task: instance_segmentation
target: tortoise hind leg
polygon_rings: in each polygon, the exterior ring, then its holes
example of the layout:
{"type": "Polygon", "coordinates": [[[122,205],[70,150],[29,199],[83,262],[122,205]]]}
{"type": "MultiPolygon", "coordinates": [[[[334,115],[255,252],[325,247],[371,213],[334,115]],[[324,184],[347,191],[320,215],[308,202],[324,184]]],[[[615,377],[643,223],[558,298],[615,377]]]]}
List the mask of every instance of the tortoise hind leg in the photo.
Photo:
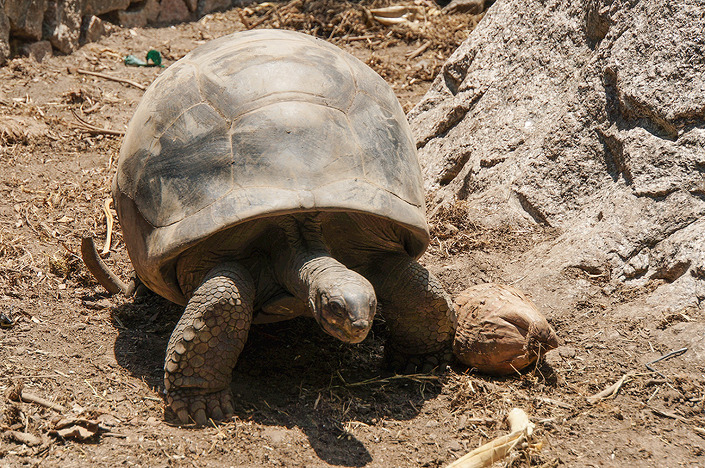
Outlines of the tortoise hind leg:
{"type": "Polygon", "coordinates": [[[428,372],[442,364],[451,361],[451,346],[454,330],[454,310],[449,297],[437,278],[424,267],[407,255],[401,254],[381,257],[372,265],[377,272],[370,275],[370,280],[373,284],[382,307],[381,312],[391,333],[385,349],[385,356],[389,369],[398,372],[411,373],[419,371],[428,372]]]}
{"type": "Polygon", "coordinates": [[[206,424],[208,418],[223,419],[233,415],[232,396],[230,386],[232,371],[247,339],[252,318],[255,289],[254,283],[248,271],[237,263],[225,263],[217,266],[210,271],[190,299],[183,314],[171,336],[167,349],[165,365],[165,383],[168,404],[183,424],[192,420],[201,425],[206,424]]]}

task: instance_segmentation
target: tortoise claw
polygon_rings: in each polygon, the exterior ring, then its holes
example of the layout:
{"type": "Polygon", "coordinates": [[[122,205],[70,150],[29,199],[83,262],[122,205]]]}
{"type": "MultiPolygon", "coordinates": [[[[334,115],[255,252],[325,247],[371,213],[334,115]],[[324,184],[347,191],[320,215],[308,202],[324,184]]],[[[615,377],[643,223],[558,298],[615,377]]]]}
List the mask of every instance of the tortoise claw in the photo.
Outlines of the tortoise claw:
{"type": "Polygon", "coordinates": [[[189,416],[188,412],[184,407],[176,412],[177,417],[182,424],[185,424],[189,423],[189,416]]]}
{"type": "Polygon", "coordinates": [[[233,414],[232,394],[229,388],[211,393],[195,392],[182,389],[169,392],[167,399],[169,406],[183,425],[192,422],[199,426],[203,426],[207,424],[209,419],[220,421],[229,419],[233,414]]]}
{"type": "Polygon", "coordinates": [[[215,420],[220,420],[224,419],[224,416],[222,411],[220,407],[215,407],[211,412],[212,418],[215,420]]]}
{"type": "Polygon", "coordinates": [[[199,408],[193,413],[193,418],[197,426],[202,426],[206,425],[207,420],[205,411],[203,408],[199,408]]]}

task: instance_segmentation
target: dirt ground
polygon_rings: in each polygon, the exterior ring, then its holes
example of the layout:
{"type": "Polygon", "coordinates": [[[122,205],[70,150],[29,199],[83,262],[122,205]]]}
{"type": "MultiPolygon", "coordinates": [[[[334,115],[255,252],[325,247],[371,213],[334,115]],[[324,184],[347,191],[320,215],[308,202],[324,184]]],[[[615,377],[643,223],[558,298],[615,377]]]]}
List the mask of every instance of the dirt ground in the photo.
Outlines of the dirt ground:
{"type": "MultiPolygon", "coordinates": [[[[643,365],[683,346],[682,325],[704,320],[701,310],[685,310],[655,318],[638,312],[639,299],[659,284],[633,290],[581,272],[566,272],[568,280],[584,285],[580,298],[562,302],[534,296],[564,343],[531,372],[502,379],[488,378],[456,365],[440,375],[389,376],[380,372],[385,329],[377,323],[369,339],[356,346],[343,345],[323,333],[315,323],[303,319],[254,328],[233,377],[236,413],[234,421],[205,428],[178,426],[164,409],[162,373],[166,343],[182,309],[154,296],[132,299],[107,295],[88,274],[78,255],[81,235],[93,234],[102,248],[108,231],[105,210],[121,138],[103,130],[123,131],[143,92],[136,86],[80,73],[89,70],[147,85],[161,72],[157,68],[125,68],[121,58],[129,54],[143,56],[151,47],[163,52],[167,66],[204,41],[250,27],[282,27],[306,31],[330,40],[372,66],[392,84],[406,110],[419,100],[446,58],[469,33],[481,16],[442,14],[428,2],[416,1],[420,13],[414,25],[387,27],[368,23],[364,5],[332,1],[268,4],[209,15],[198,22],[160,28],[120,29],[71,55],[45,59],[40,65],[29,58],[14,59],[0,71],[0,313],[6,315],[0,338],[0,466],[347,466],[442,467],[494,437],[508,433],[502,421],[512,407],[524,408],[536,425],[534,442],[502,462],[506,466],[705,466],[705,372],[701,362],[689,366],[678,354],[653,365],[658,374],[643,365]],[[12,401],[21,382],[25,392],[62,406],[53,410],[41,403],[12,401]],[[625,377],[616,396],[591,405],[586,399],[625,377]]],[[[459,206],[438,211],[432,218],[434,241],[422,261],[438,274],[453,295],[470,285],[491,281],[522,285],[520,254],[559,234],[549,230],[485,232],[470,223],[459,206]]],[[[116,225],[105,261],[125,278],[132,271],[116,225]]]]}

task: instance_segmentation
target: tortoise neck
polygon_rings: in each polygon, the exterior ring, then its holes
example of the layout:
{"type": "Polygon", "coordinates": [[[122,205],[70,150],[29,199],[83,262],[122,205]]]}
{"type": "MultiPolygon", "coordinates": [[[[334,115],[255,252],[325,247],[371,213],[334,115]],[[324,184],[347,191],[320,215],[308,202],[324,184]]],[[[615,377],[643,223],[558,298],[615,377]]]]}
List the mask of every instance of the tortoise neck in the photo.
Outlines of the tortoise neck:
{"type": "Polygon", "coordinates": [[[276,246],[274,250],[274,263],[276,279],[291,293],[308,305],[317,284],[322,277],[333,274],[339,274],[348,269],[332,257],[323,237],[319,220],[316,215],[287,216],[281,224],[284,232],[284,246],[276,246]]]}

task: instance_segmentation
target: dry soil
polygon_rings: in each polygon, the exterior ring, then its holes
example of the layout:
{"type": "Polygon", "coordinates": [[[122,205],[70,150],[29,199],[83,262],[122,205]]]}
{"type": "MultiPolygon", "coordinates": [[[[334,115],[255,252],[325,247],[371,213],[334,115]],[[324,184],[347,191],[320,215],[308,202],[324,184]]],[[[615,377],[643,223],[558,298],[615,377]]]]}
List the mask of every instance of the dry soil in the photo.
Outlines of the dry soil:
{"type": "MultiPolygon", "coordinates": [[[[315,323],[303,319],[255,328],[233,376],[236,415],[231,422],[200,428],[176,425],[164,408],[162,376],[165,346],[182,309],[152,295],[136,299],[107,295],[88,274],[78,255],[81,235],[94,234],[102,249],[113,210],[107,207],[121,138],[113,133],[123,131],[144,91],[132,85],[80,73],[84,69],[148,85],[162,70],[125,67],[121,60],[127,54],[143,55],[152,47],[162,52],[167,66],[204,41],[247,28],[278,27],[302,30],[327,39],[362,59],[390,82],[406,110],[419,100],[447,57],[470,32],[481,16],[442,14],[433,4],[417,0],[419,14],[413,24],[388,27],[370,22],[366,2],[296,1],[286,4],[266,4],[209,15],[195,23],[130,30],[114,27],[111,34],[71,55],[48,58],[39,64],[28,58],[13,59],[0,72],[0,311],[7,321],[0,334],[0,466],[299,466],[442,467],[492,438],[505,434],[504,417],[512,407],[522,407],[536,424],[535,440],[502,462],[507,466],[705,466],[704,371],[675,356],[653,365],[658,372],[649,371],[644,364],[681,347],[680,324],[704,320],[701,310],[678,311],[654,321],[643,320],[638,312],[612,314],[621,305],[639,300],[649,289],[625,289],[605,278],[567,272],[586,291],[577,302],[554,304],[535,297],[564,343],[541,364],[521,375],[496,380],[455,365],[439,375],[389,376],[380,371],[385,329],[377,323],[369,339],[357,346],[345,346],[323,333],[315,323]],[[626,376],[616,396],[590,405],[586,399],[626,376]],[[39,403],[15,401],[20,383],[23,391],[63,406],[53,410],[39,403]]],[[[558,233],[536,227],[533,231],[481,231],[467,219],[461,204],[436,211],[431,218],[434,241],[422,261],[440,276],[452,294],[479,282],[521,283],[519,255],[558,233]]],[[[114,226],[105,261],[125,279],[131,270],[118,225],[114,226]]]]}

